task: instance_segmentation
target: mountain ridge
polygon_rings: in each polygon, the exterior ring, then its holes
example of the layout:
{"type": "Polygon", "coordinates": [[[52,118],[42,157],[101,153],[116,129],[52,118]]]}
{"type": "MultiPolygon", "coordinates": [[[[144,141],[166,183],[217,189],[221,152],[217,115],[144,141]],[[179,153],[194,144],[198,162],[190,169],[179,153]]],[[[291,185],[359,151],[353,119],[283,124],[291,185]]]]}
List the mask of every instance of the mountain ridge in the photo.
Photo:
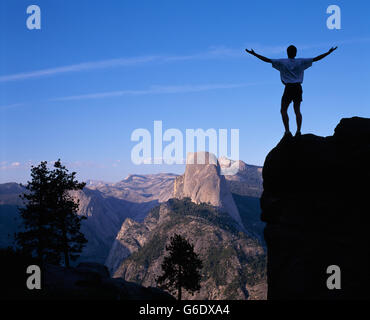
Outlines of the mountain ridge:
{"type": "MultiPolygon", "coordinates": [[[[80,207],[79,214],[86,216],[88,219],[82,222],[82,231],[88,239],[87,245],[83,251],[79,261],[91,261],[102,263],[106,261],[115,239],[120,230],[125,219],[129,218],[139,222],[143,220],[151,209],[161,203],[166,201],[173,196],[173,190],[174,182],[178,175],[171,173],[147,174],[146,175],[136,174],[132,174],[118,182],[112,183],[99,180],[88,180],[87,185],[83,190],[73,194],[75,198],[80,200],[80,207]]],[[[2,235],[0,238],[0,247],[12,246],[14,243],[14,233],[17,232],[21,221],[18,213],[18,206],[24,205],[18,195],[26,190],[16,183],[0,184],[0,220],[2,235]]],[[[228,180],[225,178],[229,188],[228,180]]]]}

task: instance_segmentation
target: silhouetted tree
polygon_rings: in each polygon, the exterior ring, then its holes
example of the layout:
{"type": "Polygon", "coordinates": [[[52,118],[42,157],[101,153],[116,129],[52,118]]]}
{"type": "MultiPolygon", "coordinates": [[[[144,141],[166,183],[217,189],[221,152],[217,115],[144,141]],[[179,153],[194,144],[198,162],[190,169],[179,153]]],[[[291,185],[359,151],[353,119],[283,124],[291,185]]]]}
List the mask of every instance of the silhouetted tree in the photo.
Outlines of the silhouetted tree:
{"type": "Polygon", "coordinates": [[[162,265],[163,274],[157,278],[157,282],[161,288],[174,292],[177,290],[178,300],[181,300],[182,294],[182,287],[193,295],[195,291],[200,291],[200,284],[201,276],[200,271],[202,267],[202,262],[194,251],[194,246],[188,242],[185,238],[180,235],[176,234],[170,239],[170,244],[165,248],[170,254],[164,258],[162,265]]]}
{"type": "Polygon", "coordinates": [[[23,219],[23,223],[25,231],[17,234],[16,239],[18,244],[25,253],[37,257],[40,262],[50,262],[54,263],[58,262],[58,255],[52,248],[53,236],[53,232],[51,228],[52,220],[52,214],[50,208],[48,193],[50,185],[50,173],[47,167],[47,162],[43,161],[36,167],[32,166],[31,171],[31,179],[25,187],[28,190],[23,194],[19,196],[24,200],[25,208],[19,208],[20,214],[23,219]]]}
{"type": "Polygon", "coordinates": [[[63,254],[65,266],[69,266],[70,260],[79,257],[75,254],[82,251],[83,246],[87,241],[82,233],[80,232],[81,220],[86,218],[77,215],[79,203],[74,201],[69,192],[69,191],[82,189],[86,183],[80,183],[75,179],[76,172],[69,173],[59,160],[54,163],[54,170],[48,170],[46,161],[41,162],[38,166],[31,168],[31,179],[25,187],[27,191],[21,196],[26,207],[20,209],[20,213],[22,217],[25,231],[18,233],[16,237],[18,244],[22,249],[26,253],[37,257],[41,263],[46,262],[59,264],[63,254]]]}
{"type": "Polygon", "coordinates": [[[70,264],[70,260],[74,260],[78,258],[80,253],[87,241],[83,234],[80,231],[81,221],[87,217],[77,215],[79,204],[79,200],[74,200],[70,193],[73,190],[82,190],[86,184],[78,182],[75,177],[76,176],[76,172],[69,173],[65,166],[64,167],[59,160],[54,163],[54,170],[51,171],[51,202],[55,205],[54,212],[53,226],[56,234],[55,250],[63,255],[65,264],[68,268],[70,264]]]}

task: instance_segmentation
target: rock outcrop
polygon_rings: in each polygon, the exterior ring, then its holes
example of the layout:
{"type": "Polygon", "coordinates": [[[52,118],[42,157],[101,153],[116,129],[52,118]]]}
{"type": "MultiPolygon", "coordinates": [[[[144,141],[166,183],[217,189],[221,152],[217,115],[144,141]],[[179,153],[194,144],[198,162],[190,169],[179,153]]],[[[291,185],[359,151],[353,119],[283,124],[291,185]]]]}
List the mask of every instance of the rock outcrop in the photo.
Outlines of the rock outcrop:
{"type": "Polygon", "coordinates": [[[221,169],[217,159],[214,155],[207,152],[198,152],[194,153],[189,153],[187,156],[185,173],[175,179],[173,196],[178,199],[189,198],[195,203],[208,203],[226,212],[242,226],[241,218],[231,193],[228,187],[224,176],[220,174],[221,169]]]}
{"type": "Polygon", "coordinates": [[[107,259],[105,265],[109,267],[110,272],[114,273],[118,268],[124,259],[126,259],[130,254],[139,250],[144,244],[147,240],[148,230],[149,232],[147,225],[135,221],[129,218],[127,218],[122,225],[111,248],[107,259]]]}
{"type": "Polygon", "coordinates": [[[369,285],[370,253],[369,241],[370,219],[369,195],[370,191],[370,119],[356,117],[341,120],[333,136],[321,137],[309,134],[296,138],[284,139],[270,152],[266,158],[263,170],[263,180],[264,190],[261,198],[262,220],[267,223],[264,233],[267,246],[268,262],[268,299],[370,299],[369,285]],[[328,289],[327,281],[333,271],[327,272],[327,268],[332,265],[339,266],[341,273],[340,289],[328,289]]]}

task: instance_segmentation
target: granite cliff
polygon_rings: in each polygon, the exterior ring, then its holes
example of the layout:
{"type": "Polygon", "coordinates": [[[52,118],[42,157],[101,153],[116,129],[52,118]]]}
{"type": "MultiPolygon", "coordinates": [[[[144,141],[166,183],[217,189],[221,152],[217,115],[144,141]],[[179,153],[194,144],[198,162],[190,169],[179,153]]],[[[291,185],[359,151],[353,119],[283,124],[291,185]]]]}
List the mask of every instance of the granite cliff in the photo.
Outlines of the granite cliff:
{"type": "Polygon", "coordinates": [[[225,176],[221,174],[221,168],[217,159],[213,154],[206,152],[199,152],[195,153],[189,153],[187,156],[185,173],[175,179],[173,197],[178,199],[189,198],[195,203],[208,203],[213,206],[217,207],[226,212],[243,228],[240,216],[236,205],[226,182],[225,176]]]}
{"type": "Polygon", "coordinates": [[[341,120],[333,136],[323,137],[307,134],[297,138],[284,139],[270,152],[266,158],[263,170],[263,182],[264,190],[261,198],[262,220],[267,223],[264,233],[267,246],[268,299],[340,299],[369,298],[369,285],[370,251],[368,234],[370,226],[369,188],[370,172],[370,119],[355,117],[341,120]],[[327,281],[331,274],[327,272],[327,268],[332,265],[339,266],[341,273],[341,289],[328,289],[327,281]]]}

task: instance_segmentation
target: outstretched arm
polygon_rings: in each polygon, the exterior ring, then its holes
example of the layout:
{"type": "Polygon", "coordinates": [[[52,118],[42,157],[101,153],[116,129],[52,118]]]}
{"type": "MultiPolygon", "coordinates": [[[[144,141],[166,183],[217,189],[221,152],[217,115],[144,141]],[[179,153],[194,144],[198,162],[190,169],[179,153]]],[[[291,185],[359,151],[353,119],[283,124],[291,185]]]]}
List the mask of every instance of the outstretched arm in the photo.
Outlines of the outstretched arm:
{"type": "Polygon", "coordinates": [[[256,56],[256,57],[265,62],[270,63],[272,62],[271,59],[265,57],[254,52],[254,51],[252,48],[251,50],[245,49],[245,51],[252,55],[256,56]]]}
{"type": "Polygon", "coordinates": [[[336,47],[332,47],[329,51],[314,58],[313,57],[313,62],[314,62],[318,61],[322,59],[337,49],[337,45],[336,47]]]}

